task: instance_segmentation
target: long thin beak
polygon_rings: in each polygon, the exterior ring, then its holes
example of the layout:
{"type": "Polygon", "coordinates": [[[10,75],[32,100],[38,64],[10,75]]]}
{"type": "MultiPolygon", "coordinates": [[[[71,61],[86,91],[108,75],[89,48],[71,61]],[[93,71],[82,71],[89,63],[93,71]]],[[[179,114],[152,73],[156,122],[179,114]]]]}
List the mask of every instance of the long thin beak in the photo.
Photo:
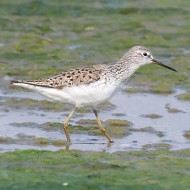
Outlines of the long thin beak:
{"type": "Polygon", "coordinates": [[[173,71],[177,72],[178,71],[174,69],[158,61],[154,59],[152,59],[152,63],[155,64],[159,65],[173,71]]]}

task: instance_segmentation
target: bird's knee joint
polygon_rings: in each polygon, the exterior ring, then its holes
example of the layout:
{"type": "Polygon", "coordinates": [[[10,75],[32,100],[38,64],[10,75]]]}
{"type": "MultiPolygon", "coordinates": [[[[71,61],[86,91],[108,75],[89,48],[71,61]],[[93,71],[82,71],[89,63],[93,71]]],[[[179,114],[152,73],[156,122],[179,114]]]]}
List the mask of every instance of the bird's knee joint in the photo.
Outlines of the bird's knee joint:
{"type": "Polygon", "coordinates": [[[67,129],[67,123],[64,123],[63,127],[65,128],[63,129],[67,129]]]}
{"type": "Polygon", "coordinates": [[[99,129],[104,133],[106,133],[106,130],[103,128],[99,129]]]}

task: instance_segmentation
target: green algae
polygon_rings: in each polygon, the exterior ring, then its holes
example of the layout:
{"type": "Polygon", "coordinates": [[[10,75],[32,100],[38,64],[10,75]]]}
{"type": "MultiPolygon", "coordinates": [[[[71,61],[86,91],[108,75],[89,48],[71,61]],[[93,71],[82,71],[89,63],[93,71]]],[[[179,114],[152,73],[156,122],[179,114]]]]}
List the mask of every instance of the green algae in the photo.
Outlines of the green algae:
{"type": "MultiPolygon", "coordinates": [[[[96,125],[90,126],[92,125],[84,126],[85,125],[79,126],[77,125],[73,126],[69,125],[71,126],[68,126],[68,129],[70,133],[78,134],[82,134],[84,133],[88,135],[98,136],[102,136],[103,138],[103,135],[98,126],[99,125],[94,126],[96,125]]],[[[109,134],[114,138],[122,138],[127,136],[131,134],[130,133],[128,127],[124,127],[124,126],[122,127],[110,126],[106,126],[104,127],[109,134]]]]}
{"type": "Polygon", "coordinates": [[[121,117],[127,115],[123,113],[113,113],[112,115],[114,116],[121,117]]]}
{"type": "Polygon", "coordinates": [[[180,100],[187,101],[189,101],[190,99],[190,93],[188,92],[180,94],[176,97],[180,100]]]}
{"type": "MultiPolygon", "coordinates": [[[[98,104],[96,107],[97,110],[102,110],[100,111],[104,110],[109,111],[109,110],[113,110],[116,106],[108,101],[105,101],[105,102],[98,104]]],[[[85,106],[77,108],[77,112],[82,113],[87,113],[92,112],[92,108],[86,107],[88,106],[85,106]]]]}
{"type": "Polygon", "coordinates": [[[184,136],[188,139],[190,139],[190,130],[188,130],[184,132],[184,136]]]}
{"type": "Polygon", "coordinates": [[[154,119],[158,119],[163,117],[163,116],[153,113],[151,114],[141,115],[142,117],[154,119]]]}
{"type": "Polygon", "coordinates": [[[36,138],[34,144],[34,145],[43,146],[48,146],[46,145],[50,144],[48,139],[44,138],[36,138]]]}
{"type": "Polygon", "coordinates": [[[166,149],[170,149],[172,146],[170,144],[164,143],[156,143],[152,144],[149,144],[143,145],[142,150],[153,150],[166,149]]]}
{"type": "Polygon", "coordinates": [[[59,129],[63,129],[63,123],[55,122],[47,122],[39,124],[34,122],[23,122],[17,123],[19,122],[15,122],[10,124],[12,125],[10,126],[19,127],[34,128],[38,128],[43,130],[46,131],[57,131],[59,129]]]}
{"type": "Polygon", "coordinates": [[[131,94],[134,93],[148,93],[163,94],[171,94],[175,92],[172,88],[170,84],[162,83],[159,84],[159,83],[148,86],[150,87],[148,89],[145,85],[143,89],[140,85],[141,84],[136,84],[138,83],[134,84],[138,86],[137,87],[129,88],[124,90],[124,92],[131,93],[131,94]]]}
{"type": "Polygon", "coordinates": [[[69,132],[77,134],[81,133],[85,133],[83,132],[96,135],[100,135],[102,134],[99,129],[98,126],[99,125],[93,126],[86,126],[80,125],[82,126],[78,125],[73,125],[75,126],[69,125],[68,128],[69,132]]]}
{"type": "Polygon", "coordinates": [[[131,87],[126,89],[123,91],[130,94],[137,93],[150,93],[150,89],[140,88],[136,88],[138,87],[134,88],[136,87],[131,87]]]}
{"type": "Polygon", "coordinates": [[[188,189],[189,183],[189,169],[190,165],[189,160],[190,150],[180,151],[169,151],[165,148],[164,150],[150,151],[117,152],[110,154],[102,152],[77,151],[63,150],[54,152],[30,150],[5,153],[0,154],[0,189],[30,189],[61,189],[65,188],[70,189],[127,189],[155,189],[153,190],[162,189],[172,190],[183,189],[188,189]]]}
{"type": "Polygon", "coordinates": [[[107,120],[106,121],[106,125],[112,127],[128,127],[132,125],[132,123],[127,120],[113,119],[109,119],[107,120]]]}
{"type": "Polygon", "coordinates": [[[45,147],[49,145],[52,145],[56,147],[61,147],[68,146],[69,143],[66,141],[59,139],[50,139],[46,138],[38,137],[22,134],[18,134],[17,137],[18,138],[5,137],[1,137],[0,135],[0,144],[9,145],[13,144],[22,145],[27,145],[41,147],[45,147]]]}
{"type": "Polygon", "coordinates": [[[54,140],[50,143],[53,145],[57,147],[69,146],[68,145],[69,143],[67,141],[61,140],[54,140]]]}
{"type": "Polygon", "coordinates": [[[107,110],[105,111],[113,110],[116,106],[115,105],[108,101],[104,102],[100,104],[97,105],[97,109],[100,110],[107,110]]]}
{"type": "Polygon", "coordinates": [[[13,98],[9,100],[7,100],[3,103],[8,107],[10,107],[16,109],[22,109],[26,107],[31,110],[36,109],[48,111],[60,112],[61,111],[66,111],[70,110],[71,106],[67,104],[58,103],[52,102],[45,100],[37,100],[25,98],[22,99],[18,98],[13,98]]]}
{"type": "Polygon", "coordinates": [[[132,122],[131,122],[127,120],[113,119],[109,119],[105,121],[105,125],[107,130],[113,137],[114,138],[122,138],[127,136],[131,134],[129,128],[130,130],[131,125],[132,127],[132,122]]]}
{"type": "Polygon", "coordinates": [[[12,139],[13,138],[0,136],[0,144],[11,144],[13,142],[12,139]]]}
{"type": "MultiPolygon", "coordinates": [[[[76,120],[76,125],[70,125],[69,123],[68,129],[71,134],[73,133],[76,134],[81,134],[86,133],[84,134],[89,135],[102,136],[102,133],[99,128],[96,120],[86,119],[81,119],[77,121],[76,120]]],[[[110,119],[103,122],[103,126],[105,122],[105,129],[110,133],[113,138],[119,138],[124,137],[130,134],[130,130],[129,129],[132,125],[132,123],[126,120],[110,119]]],[[[39,123],[27,122],[20,123],[16,122],[11,124],[13,126],[18,127],[37,128],[48,132],[52,131],[56,131],[58,130],[63,132],[63,137],[65,136],[63,130],[63,123],[55,122],[49,122],[38,124],[39,123]]],[[[19,138],[17,141],[17,143],[31,144],[37,144],[41,145],[45,144],[60,144],[58,143],[54,143],[54,140],[45,139],[41,138],[37,138],[34,136],[27,136],[22,134],[18,136],[19,138]]],[[[62,140],[56,139],[61,142],[60,143],[61,144],[66,144],[62,140]]],[[[14,143],[16,143],[15,140],[14,139],[14,143]]],[[[6,140],[5,138],[5,142],[7,142],[6,140]]]]}
{"type": "Polygon", "coordinates": [[[171,109],[170,104],[166,104],[165,107],[167,109],[168,113],[186,113],[184,111],[176,108],[172,108],[171,109]]]}
{"type": "Polygon", "coordinates": [[[77,121],[76,124],[84,126],[90,126],[88,125],[92,126],[97,125],[97,120],[95,119],[81,119],[77,121]]]}
{"type": "MultiPolygon", "coordinates": [[[[81,119],[77,121],[76,120],[76,125],[70,125],[69,123],[68,129],[70,133],[79,134],[85,133],[88,135],[102,136],[102,132],[99,129],[97,121],[92,119],[81,119]]],[[[124,137],[130,134],[129,129],[132,125],[132,123],[126,120],[113,119],[109,119],[104,122],[102,122],[108,132],[114,137],[112,138],[119,138],[124,137]]],[[[26,122],[20,123],[16,122],[11,124],[13,126],[18,127],[37,128],[48,132],[52,131],[56,131],[58,130],[63,132],[63,123],[55,122],[49,122],[38,124],[39,123],[30,122],[26,122]]],[[[25,135],[21,135],[20,138],[19,142],[22,143],[22,141],[27,144],[27,140],[28,140],[30,145],[31,139],[31,137],[29,137],[25,138],[25,135]]],[[[43,143],[43,139],[39,139],[34,137],[32,137],[35,141],[36,143],[40,144],[40,140],[42,145],[43,143]]],[[[54,144],[54,142],[46,139],[44,139],[45,143],[43,144],[54,144]]],[[[61,144],[65,144],[63,143],[61,140],[61,144]]]]}
{"type": "Polygon", "coordinates": [[[147,127],[137,128],[130,128],[129,131],[136,132],[145,132],[155,134],[159,137],[162,137],[166,135],[161,131],[156,131],[153,127],[149,126],[145,126],[147,127]]]}

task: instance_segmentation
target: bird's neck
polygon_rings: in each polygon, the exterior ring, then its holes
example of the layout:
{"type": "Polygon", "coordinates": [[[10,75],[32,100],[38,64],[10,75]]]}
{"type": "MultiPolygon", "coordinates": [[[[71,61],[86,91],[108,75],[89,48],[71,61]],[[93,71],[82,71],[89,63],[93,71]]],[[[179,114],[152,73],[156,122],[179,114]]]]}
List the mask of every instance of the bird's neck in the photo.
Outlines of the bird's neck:
{"type": "Polygon", "coordinates": [[[122,83],[123,81],[128,80],[131,76],[139,67],[139,65],[135,63],[135,62],[130,59],[130,57],[127,59],[123,59],[121,58],[116,64],[112,65],[109,66],[109,69],[118,83],[122,83]]]}

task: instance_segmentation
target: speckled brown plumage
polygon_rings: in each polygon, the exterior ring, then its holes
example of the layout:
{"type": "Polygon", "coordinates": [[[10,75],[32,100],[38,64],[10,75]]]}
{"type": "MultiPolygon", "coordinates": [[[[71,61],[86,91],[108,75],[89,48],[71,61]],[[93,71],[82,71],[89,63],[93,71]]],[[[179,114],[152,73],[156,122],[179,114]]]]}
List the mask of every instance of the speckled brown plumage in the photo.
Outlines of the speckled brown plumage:
{"type": "Polygon", "coordinates": [[[38,86],[42,86],[47,87],[61,89],[65,87],[76,86],[83,84],[89,84],[100,79],[100,75],[102,72],[105,66],[103,65],[94,65],[90,67],[78,68],[69,70],[47,78],[39,80],[23,81],[25,83],[34,85],[38,86]]]}

